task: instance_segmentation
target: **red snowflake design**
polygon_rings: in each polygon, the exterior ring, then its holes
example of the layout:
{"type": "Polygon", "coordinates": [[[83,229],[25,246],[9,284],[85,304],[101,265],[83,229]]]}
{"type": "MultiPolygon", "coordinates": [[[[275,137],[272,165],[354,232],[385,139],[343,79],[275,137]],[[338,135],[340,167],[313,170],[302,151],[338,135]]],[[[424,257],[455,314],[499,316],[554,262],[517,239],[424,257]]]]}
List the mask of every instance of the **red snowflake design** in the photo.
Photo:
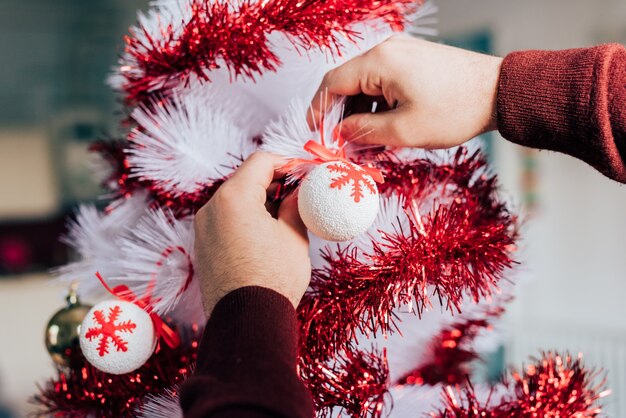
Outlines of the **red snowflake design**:
{"type": "Polygon", "coordinates": [[[331,173],[339,173],[340,175],[331,179],[332,181],[329,187],[340,189],[346,185],[351,184],[352,190],[351,197],[353,197],[355,203],[359,203],[364,196],[364,188],[369,190],[370,194],[375,194],[377,189],[371,178],[365,170],[355,165],[341,162],[337,162],[326,166],[331,173]]]}
{"type": "Polygon", "coordinates": [[[115,324],[122,312],[121,306],[117,305],[109,308],[108,318],[105,318],[104,310],[96,310],[93,315],[99,327],[93,327],[88,329],[85,336],[89,340],[100,337],[98,345],[98,354],[102,357],[109,352],[109,339],[118,351],[126,352],[128,348],[127,342],[116,334],[125,332],[132,333],[136,326],[136,324],[129,320],[115,324]]]}

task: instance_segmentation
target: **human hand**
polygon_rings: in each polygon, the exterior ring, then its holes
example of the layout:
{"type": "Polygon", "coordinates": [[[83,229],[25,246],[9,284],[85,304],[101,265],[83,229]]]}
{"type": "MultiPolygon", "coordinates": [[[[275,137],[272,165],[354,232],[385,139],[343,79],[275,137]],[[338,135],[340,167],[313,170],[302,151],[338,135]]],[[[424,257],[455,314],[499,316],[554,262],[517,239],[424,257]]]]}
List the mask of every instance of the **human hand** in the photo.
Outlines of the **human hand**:
{"type": "Polygon", "coordinates": [[[437,149],[459,145],[480,134],[497,128],[496,115],[496,99],[499,76],[502,59],[404,36],[394,36],[374,48],[327,73],[312,103],[309,122],[313,127],[313,119],[318,122],[327,109],[322,107],[333,103],[334,96],[354,96],[362,93],[368,96],[382,96],[391,110],[378,113],[362,113],[351,115],[343,121],[341,131],[342,137],[359,143],[437,149]]]}
{"type": "Polygon", "coordinates": [[[224,296],[232,291],[245,286],[260,286],[277,291],[289,299],[296,308],[308,285],[311,273],[311,267],[308,250],[307,230],[299,217],[296,194],[291,195],[281,203],[275,219],[266,208],[267,191],[271,186],[275,171],[285,162],[279,157],[265,153],[255,153],[245,161],[232,177],[223,184],[208,203],[195,216],[195,264],[196,276],[200,281],[203,303],[206,314],[210,315],[216,303],[224,296]]]}

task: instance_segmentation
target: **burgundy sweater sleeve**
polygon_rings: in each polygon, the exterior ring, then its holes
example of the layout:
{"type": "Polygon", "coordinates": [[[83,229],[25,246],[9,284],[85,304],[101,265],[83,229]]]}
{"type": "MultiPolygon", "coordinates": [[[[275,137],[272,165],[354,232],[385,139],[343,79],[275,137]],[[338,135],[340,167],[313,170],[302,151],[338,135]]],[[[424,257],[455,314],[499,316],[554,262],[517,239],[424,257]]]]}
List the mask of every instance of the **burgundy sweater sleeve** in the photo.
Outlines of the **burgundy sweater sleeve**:
{"type": "Polygon", "coordinates": [[[207,323],[199,349],[197,366],[193,376],[186,381],[181,390],[181,403],[185,418],[258,418],[278,417],[285,418],[309,418],[315,415],[311,397],[296,373],[296,361],[298,342],[298,330],[296,313],[288,299],[276,292],[262,287],[245,287],[232,292],[219,301],[207,323]]]}
{"type": "Polygon", "coordinates": [[[610,44],[592,48],[557,51],[528,51],[512,53],[505,58],[502,64],[497,104],[499,130],[504,137],[513,142],[526,146],[563,152],[585,161],[607,176],[626,184],[626,50],[622,45],[610,44]]]}

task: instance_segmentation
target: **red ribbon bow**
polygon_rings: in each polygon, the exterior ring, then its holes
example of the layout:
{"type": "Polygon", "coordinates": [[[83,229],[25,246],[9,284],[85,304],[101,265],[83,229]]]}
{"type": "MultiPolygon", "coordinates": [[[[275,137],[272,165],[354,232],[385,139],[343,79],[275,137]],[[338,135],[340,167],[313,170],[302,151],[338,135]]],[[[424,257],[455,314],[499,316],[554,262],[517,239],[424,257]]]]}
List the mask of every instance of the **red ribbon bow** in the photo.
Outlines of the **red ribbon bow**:
{"type": "Polygon", "coordinates": [[[309,160],[303,159],[295,159],[289,162],[286,166],[289,169],[299,164],[309,163],[318,165],[329,162],[340,161],[349,164],[356,164],[369,174],[374,180],[374,181],[380,184],[384,183],[384,178],[381,170],[370,166],[357,164],[347,159],[344,147],[343,146],[335,151],[331,150],[320,143],[312,140],[310,140],[304,145],[304,149],[311,154],[315,156],[315,158],[309,160]]]}
{"type": "Polygon", "coordinates": [[[304,149],[316,158],[310,159],[305,159],[299,158],[293,159],[283,166],[282,170],[287,173],[292,172],[300,165],[307,164],[313,164],[318,165],[330,162],[340,161],[349,164],[356,164],[369,174],[375,181],[380,184],[384,183],[384,178],[381,170],[375,168],[368,165],[362,165],[354,163],[347,158],[345,151],[345,144],[343,138],[335,130],[335,135],[339,146],[338,150],[332,150],[326,147],[324,142],[324,128],[322,119],[320,131],[321,133],[321,143],[311,140],[306,142],[304,149]]]}
{"type": "Polygon", "coordinates": [[[177,333],[165,323],[161,317],[153,310],[151,296],[154,286],[154,282],[151,282],[145,294],[142,298],[138,298],[130,289],[127,285],[121,285],[111,288],[105,281],[99,272],[96,272],[96,276],[107,291],[116,297],[124,301],[130,302],[135,304],[148,313],[153,323],[157,341],[162,337],[164,342],[170,347],[174,348],[178,347],[180,343],[180,339],[177,333]]]}

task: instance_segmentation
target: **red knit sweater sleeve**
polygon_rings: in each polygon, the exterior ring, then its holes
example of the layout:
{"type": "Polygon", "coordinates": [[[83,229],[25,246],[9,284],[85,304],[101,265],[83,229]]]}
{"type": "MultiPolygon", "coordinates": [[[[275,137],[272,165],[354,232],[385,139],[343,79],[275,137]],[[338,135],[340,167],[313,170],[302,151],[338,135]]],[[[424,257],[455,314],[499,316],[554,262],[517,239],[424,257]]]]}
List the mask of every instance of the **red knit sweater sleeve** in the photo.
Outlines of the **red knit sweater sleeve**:
{"type": "Polygon", "coordinates": [[[199,349],[197,366],[193,376],[186,381],[181,390],[181,403],[185,418],[265,418],[273,417],[292,418],[313,418],[314,412],[311,396],[296,373],[296,360],[298,344],[298,328],[295,310],[287,298],[272,290],[260,287],[245,287],[232,292],[219,301],[207,323],[199,349]]]}
{"type": "Polygon", "coordinates": [[[521,145],[563,152],[585,161],[607,176],[626,184],[626,50],[622,45],[610,44],[592,48],[557,51],[528,51],[512,53],[505,58],[502,64],[497,104],[499,130],[505,138],[521,145]]]}

